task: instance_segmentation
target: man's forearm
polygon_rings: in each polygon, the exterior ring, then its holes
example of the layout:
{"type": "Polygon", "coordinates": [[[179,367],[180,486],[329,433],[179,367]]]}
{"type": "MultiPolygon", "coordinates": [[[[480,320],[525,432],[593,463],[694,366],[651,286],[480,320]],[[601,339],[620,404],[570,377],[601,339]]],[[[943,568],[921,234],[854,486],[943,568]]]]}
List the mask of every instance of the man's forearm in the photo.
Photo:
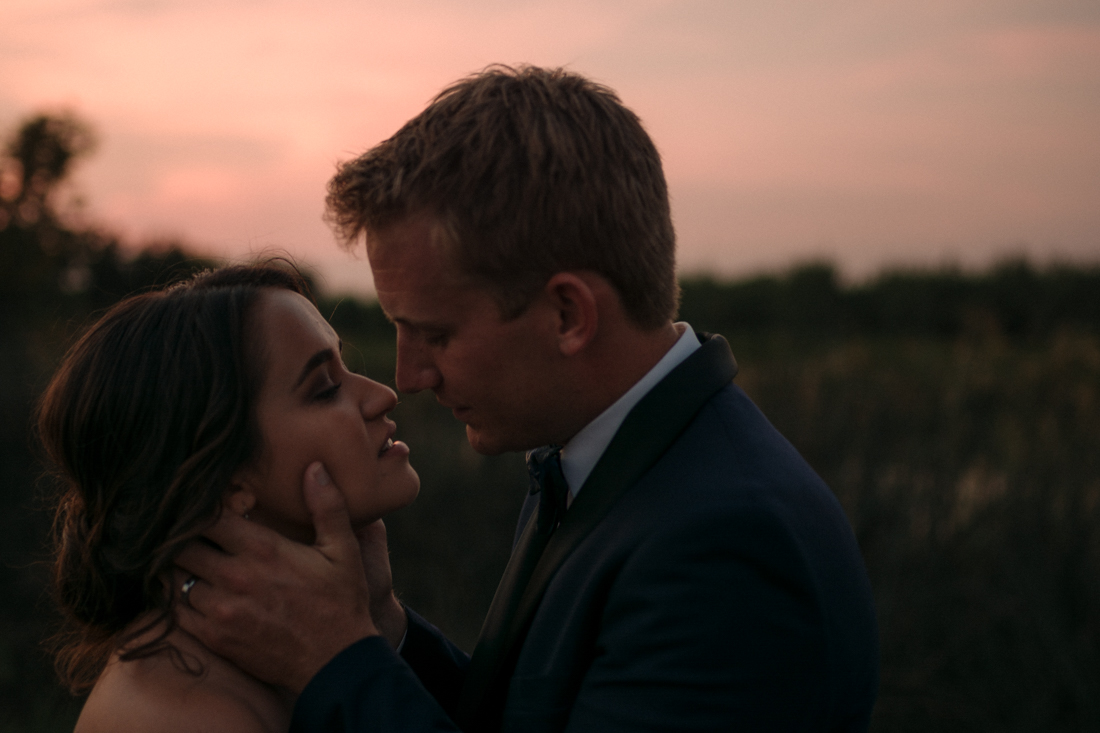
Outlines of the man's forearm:
{"type": "Polygon", "coordinates": [[[296,703],[290,731],[300,733],[328,733],[332,731],[386,733],[428,733],[459,730],[410,668],[381,637],[370,637],[357,642],[341,652],[310,681],[296,703]]]}

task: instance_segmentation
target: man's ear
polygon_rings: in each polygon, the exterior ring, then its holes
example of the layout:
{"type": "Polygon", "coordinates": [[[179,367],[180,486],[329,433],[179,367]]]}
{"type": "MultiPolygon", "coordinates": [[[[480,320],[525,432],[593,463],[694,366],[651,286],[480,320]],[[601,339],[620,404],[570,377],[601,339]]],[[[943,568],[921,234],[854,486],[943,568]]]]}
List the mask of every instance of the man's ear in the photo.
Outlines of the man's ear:
{"type": "Polygon", "coordinates": [[[556,314],[555,330],[559,349],[564,356],[573,356],[579,353],[590,344],[597,334],[599,317],[599,308],[596,294],[591,285],[583,276],[570,272],[560,272],[551,277],[543,290],[556,314]]]}

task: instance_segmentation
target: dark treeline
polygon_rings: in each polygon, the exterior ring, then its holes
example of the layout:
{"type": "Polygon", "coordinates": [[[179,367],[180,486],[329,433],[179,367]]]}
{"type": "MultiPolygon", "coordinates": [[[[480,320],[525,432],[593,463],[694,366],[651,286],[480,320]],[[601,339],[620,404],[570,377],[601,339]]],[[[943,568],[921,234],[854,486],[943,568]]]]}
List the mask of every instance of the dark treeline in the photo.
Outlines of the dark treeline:
{"type": "Polygon", "coordinates": [[[1012,260],[980,273],[965,273],[956,269],[890,272],[859,285],[842,287],[834,267],[826,263],[805,265],[779,276],[762,276],[731,283],[700,277],[684,280],[681,313],[691,321],[721,324],[726,331],[759,334],[780,331],[818,334],[829,337],[923,336],[944,339],[956,338],[969,332],[994,330],[1012,338],[1044,338],[1056,329],[1069,327],[1100,333],[1100,267],[1056,266],[1038,270],[1025,260],[1012,260]]]}
{"type": "MultiPolygon", "coordinates": [[[[874,731],[1073,731],[1100,728],[1100,478],[1100,267],[1037,267],[1018,260],[980,273],[903,271],[846,287],[828,264],[809,265],[781,274],[729,282],[695,278],[684,281],[681,315],[696,328],[726,334],[742,367],[737,381],[836,491],[856,531],[874,587],[882,648],[882,692],[873,723],[874,731]]],[[[184,246],[125,247],[111,234],[78,225],[59,198],[72,164],[93,148],[93,136],[76,118],[43,116],[29,120],[10,138],[0,162],[0,731],[69,731],[80,704],[57,686],[43,643],[56,621],[47,595],[50,483],[44,479],[30,425],[34,402],[68,344],[90,319],[124,295],[168,283],[211,263],[191,257],[184,246]]],[[[481,457],[468,448],[461,425],[424,394],[403,397],[394,415],[423,483],[420,500],[388,519],[396,584],[401,597],[471,649],[505,561],[525,479],[520,456],[481,457]]],[[[320,308],[342,335],[349,366],[392,385],[395,335],[375,303],[321,299],[320,308]]]]}
{"type": "MultiPolygon", "coordinates": [[[[1040,269],[1025,260],[1009,260],[983,272],[966,273],[954,269],[890,272],[858,285],[843,286],[833,265],[817,263],[799,266],[783,273],[731,281],[720,281],[704,277],[683,278],[680,317],[698,329],[755,336],[780,334],[816,337],[826,342],[845,338],[918,337],[947,340],[974,335],[997,334],[1016,341],[1041,340],[1062,329],[1100,334],[1100,266],[1054,266],[1040,269]]],[[[389,324],[376,304],[348,300],[333,312],[334,322],[390,336],[389,324]]]]}

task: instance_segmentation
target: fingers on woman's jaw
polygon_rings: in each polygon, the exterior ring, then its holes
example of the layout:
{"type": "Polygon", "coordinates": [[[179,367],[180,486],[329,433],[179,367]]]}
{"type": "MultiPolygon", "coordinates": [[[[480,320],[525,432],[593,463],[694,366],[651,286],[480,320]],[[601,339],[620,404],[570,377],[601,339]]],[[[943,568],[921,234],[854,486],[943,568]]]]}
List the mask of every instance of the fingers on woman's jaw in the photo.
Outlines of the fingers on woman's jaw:
{"type": "Polygon", "coordinates": [[[246,527],[252,524],[242,518],[226,514],[202,536],[193,539],[187,543],[176,557],[174,563],[177,569],[185,574],[185,578],[177,584],[177,590],[188,577],[197,577],[212,581],[223,575],[232,555],[239,554],[244,542],[237,537],[235,523],[246,527]]]}
{"type": "Polygon", "coordinates": [[[254,493],[248,489],[241,488],[227,495],[223,501],[223,505],[228,512],[246,518],[255,506],[257,501],[254,493]]]}
{"type": "Polygon", "coordinates": [[[187,578],[193,576],[200,577],[204,575],[208,577],[215,567],[217,560],[214,556],[218,551],[200,540],[196,539],[187,544],[175,559],[176,571],[173,576],[180,582],[175,583],[178,589],[187,578]],[[184,574],[182,580],[178,577],[181,572],[184,574]]]}
{"type": "Polygon", "coordinates": [[[204,532],[202,537],[206,542],[199,541],[193,542],[189,545],[206,544],[208,549],[216,553],[219,547],[226,554],[235,555],[240,554],[253,545],[258,540],[273,532],[233,511],[224,511],[216,523],[204,532]],[[215,547],[210,546],[211,542],[215,547]]]}

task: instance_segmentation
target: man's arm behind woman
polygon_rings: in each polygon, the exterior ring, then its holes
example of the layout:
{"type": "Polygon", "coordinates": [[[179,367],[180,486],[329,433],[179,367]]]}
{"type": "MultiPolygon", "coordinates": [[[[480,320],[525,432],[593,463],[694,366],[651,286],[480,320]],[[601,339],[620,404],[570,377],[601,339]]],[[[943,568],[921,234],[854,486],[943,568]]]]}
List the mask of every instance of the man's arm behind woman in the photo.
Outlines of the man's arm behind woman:
{"type": "Polygon", "coordinates": [[[295,709],[291,731],[306,733],[371,730],[380,731],[458,731],[450,717],[454,714],[470,658],[445,638],[437,629],[412,611],[408,610],[408,632],[399,657],[381,637],[364,638],[343,651],[319,672],[303,692],[295,709]]]}

